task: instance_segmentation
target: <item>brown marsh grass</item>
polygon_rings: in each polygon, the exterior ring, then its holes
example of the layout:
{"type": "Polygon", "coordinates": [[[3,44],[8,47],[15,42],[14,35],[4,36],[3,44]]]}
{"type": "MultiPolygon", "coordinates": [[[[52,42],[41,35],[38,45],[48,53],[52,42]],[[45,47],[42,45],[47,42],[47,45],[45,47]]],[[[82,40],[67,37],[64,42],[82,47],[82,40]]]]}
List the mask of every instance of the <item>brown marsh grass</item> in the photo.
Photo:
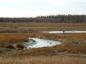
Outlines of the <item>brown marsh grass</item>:
{"type": "Polygon", "coordinates": [[[29,36],[24,33],[0,33],[0,42],[16,42],[14,43],[19,42],[25,42],[23,41],[27,40],[28,37],[29,36]]]}
{"type": "Polygon", "coordinates": [[[3,58],[5,57],[0,57],[0,64],[86,64],[86,58],[82,57],[75,57],[61,56],[41,56],[37,57],[39,56],[34,57],[32,56],[33,57],[29,56],[31,57],[27,56],[25,57],[11,57],[3,58]]]}
{"type": "Polygon", "coordinates": [[[8,31],[12,32],[10,31],[19,32],[27,32],[31,30],[34,31],[34,30],[38,31],[49,30],[55,30],[53,31],[58,30],[86,30],[86,23],[37,23],[33,22],[35,23],[0,23],[0,31],[3,32],[10,32],[8,31]]]}

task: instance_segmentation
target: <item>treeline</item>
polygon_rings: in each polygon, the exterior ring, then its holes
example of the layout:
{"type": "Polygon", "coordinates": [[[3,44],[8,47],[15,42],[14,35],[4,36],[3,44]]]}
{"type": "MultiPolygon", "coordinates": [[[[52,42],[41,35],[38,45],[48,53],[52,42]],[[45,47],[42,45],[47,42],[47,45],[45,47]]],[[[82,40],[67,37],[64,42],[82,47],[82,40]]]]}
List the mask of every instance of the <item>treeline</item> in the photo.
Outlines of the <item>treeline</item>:
{"type": "Polygon", "coordinates": [[[9,22],[16,23],[19,22],[17,23],[22,22],[50,22],[63,23],[85,23],[86,21],[86,15],[52,15],[50,16],[41,16],[33,18],[32,17],[28,18],[0,18],[0,22],[9,22]]]}

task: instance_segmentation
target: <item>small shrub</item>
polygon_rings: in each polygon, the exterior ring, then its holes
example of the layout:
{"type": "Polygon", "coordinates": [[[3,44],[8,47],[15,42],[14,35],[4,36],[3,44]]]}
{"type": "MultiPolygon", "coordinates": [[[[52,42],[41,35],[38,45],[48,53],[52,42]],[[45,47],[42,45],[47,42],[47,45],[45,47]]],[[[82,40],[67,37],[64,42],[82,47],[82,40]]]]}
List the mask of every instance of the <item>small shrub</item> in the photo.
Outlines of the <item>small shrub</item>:
{"type": "Polygon", "coordinates": [[[18,49],[25,49],[26,47],[22,44],[17,44],[16,47],[18,49]]]}
{"type": "Polygon", "coordinates": [[[5,46],[7,47],[5,48],[14,49],[16,48],[12,45],[8,45],[9,46],[5,46]]]}

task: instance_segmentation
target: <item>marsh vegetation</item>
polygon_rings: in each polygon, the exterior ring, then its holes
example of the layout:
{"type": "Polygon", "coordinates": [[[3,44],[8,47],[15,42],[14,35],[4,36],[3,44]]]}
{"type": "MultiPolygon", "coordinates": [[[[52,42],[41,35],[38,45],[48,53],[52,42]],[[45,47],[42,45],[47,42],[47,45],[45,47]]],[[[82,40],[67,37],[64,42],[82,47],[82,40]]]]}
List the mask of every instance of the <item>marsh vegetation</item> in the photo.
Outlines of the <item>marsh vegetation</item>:
{"type": "MultiPolygon", "coordinates": [[[[37,18],[33,19],[37,21],[39,21],[36,19],[39,19],[40,18],[40,21],[38,22],[23,22],[24,21],[28,20],[23,18],[22,22],[21,22],[17,22],[18,20],[20,21],[21,17],[20,19],[17,19],[14,18],[8,20],[8,18],[7,17],[7,21],[11,21],[13,22],[6,23],[8,22],[1,22],[2,20],[5,21],[6,19],[1,18],[0,29],[0,64],[86,64],[86,34],[85,32],[86,28],[86,24],[82,22],[83,23],[76,23],[76,20],[79,21],[76,19],[74,19],[74,23],[68,22],[70,23],[57,23],[60,21],[56,22],[52,22],[50,18],[50,22],[39,22],[42,21],[45,19],[41,20],[41,16],[37,18]],[[65,31],[84,31],[84,33],[80,32],[76,33],[66,32],[65,31]],[[60,33],[48,33],[52,31],[63,31],[60,33]],[[13,21],[14,19],[15,19],[14,23],[13,21]],[[59,45],[56,44],[59,43],[59,45]],[[29,47],[29,48],[27,47],[28,45],[29,47]],[[63,32],[64,31],[64,34],[63,32]]],[[[31,19],[31,17],[29,21],[33,20],[31,19]]],[[[53,21],[55,18],[53,19],[52,17],[53,21]]],[[[69,17],[68,15],[67,17],[69,17]]],[[[48,18],[47,19],[48,21],[48,18]]],[[[66,19],[67,21],[67,18],[66,19]]]]}

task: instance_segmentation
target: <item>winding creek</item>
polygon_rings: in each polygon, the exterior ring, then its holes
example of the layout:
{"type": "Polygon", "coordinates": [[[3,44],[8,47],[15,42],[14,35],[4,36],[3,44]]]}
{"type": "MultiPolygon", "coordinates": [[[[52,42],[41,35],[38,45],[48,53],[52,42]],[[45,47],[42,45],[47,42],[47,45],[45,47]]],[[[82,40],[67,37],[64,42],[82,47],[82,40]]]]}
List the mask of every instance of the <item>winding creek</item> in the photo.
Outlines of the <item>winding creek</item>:
{"type": "Polygon", "coordinates": [[[51,33],[49,34],[58,33],[86,33],[86,31],[80,31],[76,30],[66,31],[62,30],[64,31],[44,31],[41,33],[51,33]]]}

